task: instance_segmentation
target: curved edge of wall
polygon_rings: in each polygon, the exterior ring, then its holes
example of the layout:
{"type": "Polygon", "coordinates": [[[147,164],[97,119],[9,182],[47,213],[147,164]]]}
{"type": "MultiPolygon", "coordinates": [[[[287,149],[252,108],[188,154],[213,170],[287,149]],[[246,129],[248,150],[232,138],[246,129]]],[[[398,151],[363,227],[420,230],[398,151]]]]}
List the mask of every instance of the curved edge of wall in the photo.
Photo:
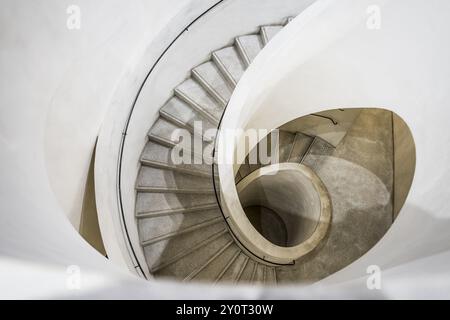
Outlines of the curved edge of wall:
{"type": "MultiPolygon", "coordinates": [[[[129,243],[139,243],[139,239],[135,221],[130,221],[130,217],[124,217],[129,223],[124,224],[121,215],[118,188],[119,184],[118,165],[121,156],[122,140],[127,122],[137,94],[149,71],[156,62],[165,49],[187,25],[217,1],[211,0],[202,0],[201,2],[188,0],[180,10],[173,12],[163,27],[154,38],[150,40],[135,64],[123,75],[113,95],[101,129],[96,150],[95,173],[95,187],[98,216],[101,233],[108,257],[114,263],[142,276],[144,273],[147,278],[151,277],[141,248],[131,248],[129,243]],[[124,238],[130,236],[130,241],[124,238]]],[[[159,108],[154,107],[151,111],[155,116],[158,114],[159,108]]]]}
{"type": "MultiPolygon", "coordinates": [[[[398,274],[390,280],[400,282],[407,276],[424,280],[425,269],[419,274],[416,267],[426,260],[442,262],[448,259],[450,218],[445,186],[450,177],[450,171],[445,160],[450,157],[449,151],[441,148],[450,140],[447,121],[449,96],[447,88],[450,75],[450,65],[446,58],[449,54],[450,46],[442,44],[442,39],[448,38],[448,4],[443,1],[436,1],[432,7],[421,1],[395,1],[383,0],[354,2],[319,0],[277,35],[255,60],[238,84],[221,126],[227,129],[244,128],[273,129],[294,118],[335,107],[387,107],[401,116],[410,127],[416,143],[417,155],[417,166],[413,184],[405,204],[396,221],[381,241],[362,257],[347,267],[321,282],[327,284],[339,282],[343,284],[358,281],[364,287],[368,267],[374,264],[387,272],[401,269],[408,272],[397,278],[398,274]],[[365,22],[371,17],[367,9],[374,5],[382,9],[383,23],[381,30],[371,31],[365,22]],[[269,108],[277,104],[277,113],[271,113],[269,108]],[[297,90],[301,82],[303,90],[297,90]],[[411,9],[405,12],[404,7],[411,9]]],[[[219,169],[221,188],[227,196],[223,199],[225,209],[232,210],[232,204],[239,200],[233,181],[233,165],[221,165],[219,169]]],[[[441,294],[450,294],[449,273],[432,273],[437,266],[429,263],[427,267],[429,271],[428,278],[439,277],[446,289],[441,294]]],[[[218,147],[227,156],[223,163],[233,163],[235,145],[222,145],[225,138],[221,134],[218,147]]],[[[429,285],[424,281],[418,281],[414,288],[419,291],[410,294],[420,296],[420,290],[429,285]]],[[[395,292],[388,292],[398,296],[405,293],[398,285],[395,292]]]]}

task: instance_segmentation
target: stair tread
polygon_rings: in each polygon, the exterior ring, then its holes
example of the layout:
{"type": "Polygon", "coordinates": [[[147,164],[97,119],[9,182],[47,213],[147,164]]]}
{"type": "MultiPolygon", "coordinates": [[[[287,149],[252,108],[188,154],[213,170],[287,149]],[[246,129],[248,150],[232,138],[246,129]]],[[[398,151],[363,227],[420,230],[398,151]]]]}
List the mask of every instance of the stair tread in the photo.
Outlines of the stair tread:
{"type": "Polygon", "coordinates": [[[236,45],[246,65],[249,66],[259,53],[262,49],[264,45],[262,40],[259,35],[247,35],[241,36],[236,38],[236,45]]]}
{"type": "Polygon", "coordinates": [[[212,124],[199,113],[179,98],[174,96],[162,107],[160,111],[162,114],[166,114],[177,120],[190,128],[194,128],[195,122],[200,123],[203,130],[197,133],[202,134],[207,130],[212,128],[216,128],[216,126],[212,124]]]}
{"type": "Polygon", "coordinates": [[[217,124],[222,114],[224,107],[214,100],[205,90],[198,82],[191,78],[190,78],[178,86],[175,90],[176,95],[185,102],[200,112],[215,124],[217,124]]]}
{"type": "Polygon", "coordinates": [[[214,254],[210,255],[209,259],[200,265],[184,278],[184,281],[189,281],[194,279],[199,280],[203,278],[209,278],[217,276],[217,269],[218,271],[217,265],[221,266],[220,265],[224,263],[222,260],[227,258],[226,254],[228,249],[236,247],[232,238],[228,236],[229,240],[226,243],[217,249],[214,254]]]}
{"type": "Polygon", "coordinates": [[[313,140],[313,137],[297,132],[291,152],[289,156],[288,161],[291,162],[300,163],[300,162],[304,156],[313,140]]]}
{"type": "Polygon", "coordinates": [[[232,90],[224,77],[216,64],[212,61],[206,62],[193,69],[193,75],[199,82],[211,95],[215,97],[218,102],[225,106],[231,98],[232,90]]]}
{"type": "Polygon", "coordinates": [[[210,221],[215,218],[222,217],[220,210],[217,208],[201,211],[195,214],[185,214],[181,213],[169,215],[142,218],[138,226],[141,239],[145,242],[148,239],[152,239],[162,237],[168,234],[175,234],[184,230],[192,228],[206,221],[210,221]]]}
{"type": "Polygon", "coordinates": [[[218,232],[211,235],[207,237],[203,240],[188,247],[184,250],[180,251],[177,253],[167,258],[155,265],[151,267],[151,272],[156,272],[188,256],[194,252],[214,241],[219,237],[223,235],[228,232],[225,228],[218,232]]]}
{"type": "Polygon", "coordinates": [[[175,230],[174,231],[154,236],[148,239],[141,241],[143,246],[151,245],[157,242],[178,236],[184,234],[194,232],[199,230],[210,226],[216,224],[223,222],[223,216],[218,216],[211,219],[192,225],[175,230]]]}
{"type": "Polygon", "coordinates": [[[207,190],[211,190],[213,187],[212,182],[210,177],[195,176],[180,172],[168,169],[159,168],[144,166],[142,166],[137,177],[137,187],[148,187],[172,189],[184,189],[207,190]]]}
{"type": "Polygon", "coordinates": [[[141,164],[148,166],[154,166],[160,168],[166,167],[167,169],[178,170],[188,172],[195,174],[208,175],[210,176],[212,172],[211,165],[206,163],[200,164],[194,163],[194,160],[191,156],[189,159],[191,163],[183,163],[173,162],[179,159],[173,159],[172,153],[177,151],[169,147],[156,143],[152,141],[148,141],[146,145],[142,154],[141,159],[141,164]]]}
{"type": "Polygon", "coordinates": [[[197,207],[209,205],[217,202],[214,194],[185,194],[163,193],[145,193],[137,192],[136,210],[136,214],[149,214],[153,213],[175,211],[187,208],[197,207]]]}
{"type": "MultiPolygon", "coordinates": [[[[223,252],[220,252],[232,239],[228,233],[224,233],[224,234],[202,247],[192,252],[185,258],[179,260],[158,271],[158,276],[173,276],[183,280],[188,280],[192,277],[194,277],[202,271],[223,252]]],[[[223,221],[222,224],[216,224],[223,226],[223,221]]]]}
{"type": "Polygon", "coordinates": [[[234,87],[238,83],[244,73],[246,68],[245,64],[242,60],[236,47],[232,46],[228,47],[215,51],[212,55],[213,59],[216,63],[219,68],[222,72],[233,85],[234,87]]]}
{"type": "Polygon", "coordinates": [[[275,25],[273,26],[262,26],[261,29],[261,34],[265,45],[272,40],[272,39],[277,33],[283,29],[283,26],[281,25],[275,25]]]}
{"type": "MultiPolygon", "coordinates": [[[[191,250],[197,251],[203,244],[209,240],[215,240],[217,235],[222,236],[223,234],[228,232],[224,220],[223,222],[210,225],[201,229],[201,232],[191,232],[180,234],[175,237],[165,239],[143,247],[145,257],[150,270],[157,267],[156,274],[167,266],[164,266],[168,261],[181,256],[182,260],[188,260],[192,258],[191,250]],[[164,268],[160,268],[162,264],[164,268]]],[[[176,259],[175,263],[181,259],[176,259]]]]}
{"type": "Polygon", "coordinates": [[[155,210],[147,212],[141,212],[136,214],[136,218],[141,219],[151,217],[165,216],[170,215],[179,214],[194,213],[212,209],[218,208],[218,206],[217,202],[213,203],[212,203],[204,205],[188,207],[177,208],[162,210],[158,210],[160,211],[155,210]]]}

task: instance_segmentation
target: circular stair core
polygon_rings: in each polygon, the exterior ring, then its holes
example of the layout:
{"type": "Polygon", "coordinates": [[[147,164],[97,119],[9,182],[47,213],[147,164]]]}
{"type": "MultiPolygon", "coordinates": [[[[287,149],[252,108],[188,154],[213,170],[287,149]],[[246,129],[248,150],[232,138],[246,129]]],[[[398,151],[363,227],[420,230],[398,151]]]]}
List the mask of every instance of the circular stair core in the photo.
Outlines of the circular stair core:
{"type": "Polygon", "coordinates": [[[325,236],[331,219],[331,202],[326,188],[318,176],[309,168],[301,164],[289,163],[283,163],[264,167],[253,172],[238,183],[237,190],[241,204],[247,217],[255,229],[266,239],[281,249],[285,247],[296,248],[295,253],[290,259],[295,260],[314,249],[325,236]]]}

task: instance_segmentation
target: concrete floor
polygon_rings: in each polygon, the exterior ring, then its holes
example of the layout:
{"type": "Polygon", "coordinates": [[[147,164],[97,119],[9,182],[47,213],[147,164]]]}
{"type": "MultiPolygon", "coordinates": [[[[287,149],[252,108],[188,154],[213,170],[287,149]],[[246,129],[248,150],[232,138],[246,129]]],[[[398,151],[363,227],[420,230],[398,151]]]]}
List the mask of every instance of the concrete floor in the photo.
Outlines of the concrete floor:
{"type": "Polygon", "coordinates": [[[277,268],[278,278],[283,282],[313,282],[321,279],[341,269],[359,258],[377,243],[390,227],[393,221],[392,191],[393,187],[393,150],[392,127],[392,113],[383,110],[373,109],[366,109],[361,112],[346,136],[331,154],[327,151],[316,150],[305,159],[304,163],[313,167],[326,186],[330,194],[333,206],[332,222],[326,239],[310,254],[297,261],[295,266],[277,268]]]}

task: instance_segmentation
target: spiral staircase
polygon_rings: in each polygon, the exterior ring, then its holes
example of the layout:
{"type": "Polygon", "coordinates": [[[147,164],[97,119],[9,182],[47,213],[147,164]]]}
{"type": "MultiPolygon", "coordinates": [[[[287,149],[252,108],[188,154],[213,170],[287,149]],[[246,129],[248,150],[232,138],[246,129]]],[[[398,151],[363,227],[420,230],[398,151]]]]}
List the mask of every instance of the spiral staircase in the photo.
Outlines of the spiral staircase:
{"type": "MultiPolygon", "coordinates": [[[[389,205],[364,222],[369,225],[378,224],[369,232],[360,234],[355,224],[358,220],[350,220],[333,229],[327,237],[333,240],[325,244],[320,242],[303,257],[294,259],[289,264],[277,264],[263,259],[242,243],[227,222],[220,206],[220,194],[214,149],[216,136],[210,134],[209,129],[217,129],[234,89],[246,70],[265,45],[289,22],[289,17],[283,24],[265,25],[259,28],[259,33],[235,37],[234,45],[225,47],[211,53],[209,60],[193,68],[190,77],[174,89],[172,97],[160,108],[158,117],[148,132],[148,138],[140,159],[140,169],[135,183],[136,193],[135,214],[141,246],[150,274],[157,278],[166,278],[184,281],[203,281],[211,283],[247,283],[271,285],[301,281],[315,281],[333,273],[358,258],[380,239],[392,222],[389,212],[389,205]],[[353,242],[358,244],[345,254],[345,259],[338,258],[334,251],[347,248],[353,242]],[[173,154],[182,155],[183,163],[174,161],[173,154]],[[195,149],[199,144],[207,151],[203,154],[195,149]],[[345,224],[353,224],[350,228],[345,224]]],[[[293,129],[287,125],[278,128],[278,162],[302,164],[310,168],[314,172],[319,172],[327,160],[336,150],[336,145],[317,135],[293,129]]],[[[258,157],[256,164],[249,162],[249,154],[238,168],[235,178],[236,185],[256,170],[264,166],[258,157]]],[[[381,128],[386,124],[385,132],[390,124],[390,113],[379,114],[375,112],[370,122],[381,128]]],[[[254,148],[266,147],[270,156],[271,133],[254,148]]],[[[311,114],[312,117],[337,125],[333,119],[321,114],[311,114]]],[[[335,109],[335,114],[344,113],[344,109],[335,109]]],[[[372,117],[368,112],[362,120],[372,117]]],[[[327,170],[332,172],[337,170],[328,166],[327,170]]]]}
{"type": "MultiPolygon", "coordinates": [[[[206,130],[216,128],[235,87],[245,71],[259,52],[285,25],[279,24],[262,26],[259,34],[242,35],[236,38],[233,46],[226,47],[212,52],[210,60],[192,69],[191,77],[174,89],[174,95],[160,110],[160,116],[148,132],[148,141],[141,157],[141,168],[136,184],[137,196],[136,213],[141,241],[150,272],[157,277],[174,277],[185,281],[192,280],[247,282],[277,284],[276,267],[261,262],[242,250],[230,233],[219,208],[214,190],[211,164],[174,164],[171,158],[171,151],[180,143],[172,135],[179,129],[186,129],[192,134],[191,143],[202,142],[204,149],[212,149],[215,139],[204,135],[206,130]],[[201,133],[193,127],[196,121],[201,123],[203,129],[201,133]]],[[[244,164],[238,175],[239,179],[243,177],[245,168],[249,165],[244,164]]],[[[192,153],[191,160],[198,159],[203,155],[192,153]]]]}

